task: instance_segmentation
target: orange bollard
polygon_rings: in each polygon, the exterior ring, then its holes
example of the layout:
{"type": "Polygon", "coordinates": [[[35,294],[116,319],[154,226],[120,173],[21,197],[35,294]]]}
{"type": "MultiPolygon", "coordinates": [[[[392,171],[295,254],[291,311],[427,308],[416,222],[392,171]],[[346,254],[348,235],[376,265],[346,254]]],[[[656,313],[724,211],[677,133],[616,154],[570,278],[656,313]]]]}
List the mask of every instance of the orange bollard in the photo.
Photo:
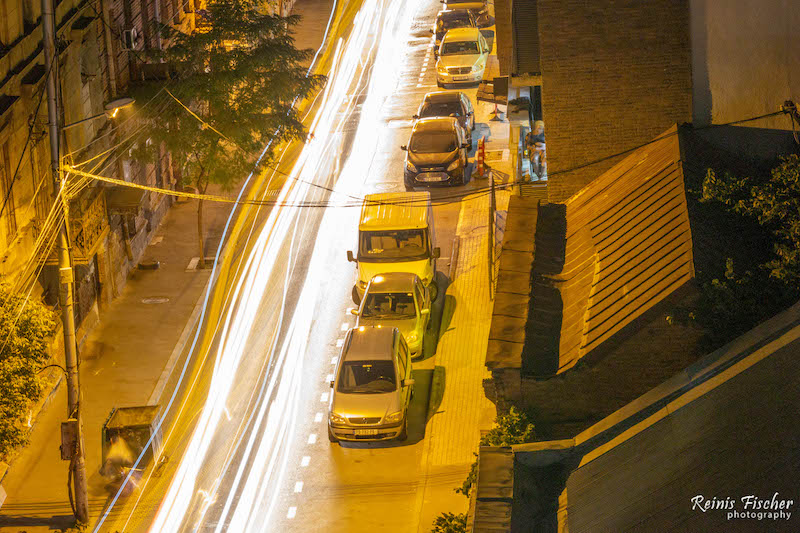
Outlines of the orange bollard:
{"type": "Polygon", "coordinates": [[[483,178],[486,170],[485,165],[485,136],[482,136],[478,141],[476,153],[476,171],[477,177],[483,178]]]}

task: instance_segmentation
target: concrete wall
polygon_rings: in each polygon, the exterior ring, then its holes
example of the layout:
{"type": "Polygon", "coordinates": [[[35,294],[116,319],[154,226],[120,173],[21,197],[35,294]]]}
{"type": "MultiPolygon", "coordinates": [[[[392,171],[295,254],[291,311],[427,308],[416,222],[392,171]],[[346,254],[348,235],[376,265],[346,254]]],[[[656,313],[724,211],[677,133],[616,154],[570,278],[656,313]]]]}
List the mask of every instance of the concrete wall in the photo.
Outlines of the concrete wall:
{"type": "Polygon", "coordinates": [[[698,359],[702,354],[697,347],[700,331],[684,326],[668,324],[665,317],[674,304],[669,302],[648,312],[604,345],[606,352],[601,359],[584,363],[565,373],[546,379],[534,379],[521,374],[518,368],[493,369],[492,379],[484,381],[484,389],[488,398],[496,404],[499,411],[514,405],[528,409],[534,414],[537,425],[537,435],[544,440],[570,438],[674,375],[698,359]]]}
{"type": "Polygon", "coordinates": [[[551,176],[548,187],[549,199],[553,202],[563,201],[614,164],[618,159],[608,160],[580,170],[559,174],[563,171],[625,150],[650,140],[674,124],[691,121],[691,61],[689,43],[689,0],[651,0],[645,4],[637,0],[539,0],[538,5],[542,77],[542,107],[547,129],[548,170],[551,176]]]}
{"type": "MultiPolygon", "coordinates": [[[[690,0],[693,85],[693,120],[695,125],[720,124],[768,113],[776,110],[784,100],[791,99],[797,103],[800,99],[800,2],[792,0],[690,0]]],[[[790,129],[790,121],[785,115],[744,124],[751,127],[781,129],[790,129]]]]}

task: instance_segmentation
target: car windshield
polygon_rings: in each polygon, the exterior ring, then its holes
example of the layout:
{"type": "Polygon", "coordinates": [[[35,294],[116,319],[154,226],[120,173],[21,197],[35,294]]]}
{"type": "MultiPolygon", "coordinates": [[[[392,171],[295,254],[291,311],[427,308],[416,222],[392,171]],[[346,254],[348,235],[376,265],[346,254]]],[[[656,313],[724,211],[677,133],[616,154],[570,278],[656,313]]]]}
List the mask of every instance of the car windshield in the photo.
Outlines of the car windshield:
{"type": "Polygon", "coordinates": [[[409,146],[411,152],[426,154],[439,153],[450,153],[457,149],[457,140],[454,131],[417,131],[412,134],[409,146]]]}
{"type": "Polygon", "coordinates": [[[361,311],[361,316],[367,318],[397,319],[412,318],[416,316],[415,304],[412,293],[368,293],[361,311]]]}
{"type": "Polygon", "coordinates": [[[471,27],[472,25],[468,12],[458,12],[454,13],[450,13],[444,14],[438,19],[437,30],[441,31],[456,28],[467,27],[471,27]]]}
{"type": "Polygon", "coordinates": [[[399,259],[404,260],[424,259],[427,255],[428,245],[424,229],[405,230],[367,231],[361,233],[359,247],[359,261],[390,261],[399,259]]]}
{"type": "Polygon", "coordinates": [[[388,360],[381,360],[351,361],[344,363],[339,378],[337,391],[341,393],[370,394],[391,392],[397,390],[395,371],[393,362],[388,360]]]}
{"type": "Polygon", "coordinates": [[[460,103],[457,101],[453,101],[449,102],[428,102],[424,103],[422,109],[419,114],[420,118],[429,117],[447,117],[453,114],[457,117],[462,116],[462,109],[460,103]]]}
{"type": "Polygon", "coordinates": [[[478,49],[478,45],[476,41],[447,41],[443,43],[440,55],[444,56],[449,55],[474,55],[479,53],[478,49]]]}

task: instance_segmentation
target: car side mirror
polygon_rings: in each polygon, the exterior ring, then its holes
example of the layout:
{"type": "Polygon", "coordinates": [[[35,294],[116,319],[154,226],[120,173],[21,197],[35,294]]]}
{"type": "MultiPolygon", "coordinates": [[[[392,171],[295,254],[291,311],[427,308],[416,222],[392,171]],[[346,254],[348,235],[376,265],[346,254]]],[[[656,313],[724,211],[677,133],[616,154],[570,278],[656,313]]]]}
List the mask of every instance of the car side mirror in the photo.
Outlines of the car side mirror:
{"type": "Polygon", "coordinates": [[[402,385],[405,387],[409,387],[414,385],[415,384],[415,380],[411,378],[407,378],[409,379],[405,379],[402,381],[402,385]]]}
{"type": "Polygon", "coordinates": [[[349,262],[357,262],[356,258],[354,256],[352,251],[348,250],[347,253],[347,258],[349,262]]]}
{"type": "Polygon", "coordinates": [[[401,145],[401,150],[406,151],[408,150],[407,145],[401,145]]]}
{"type": "Polygon", "coordinates": [[[428,308],[424,308],[420,310],[420,315],[424,316],[430,314],[430,309],[428,308]]]}
{"type": "Polygon", "coordinates": [[[467,112],[466,115],[467,117],[471,117],[473,114],[473,112],[471,111],[467,112]]]}
{"type": "Polygon", "coordinates": [[[432,35],[434,32],[434,30],[433,29],[429,29],[429,31],[432,35]]]}
{"type": "Polygon", "coordinates": [[[353,316],[358,316],[359,312],[358,308],[351,308],[350,310],[350,314],[355,315],[353,316]]]}
{"type": "Polygon", "coordinates": [[[418,120],[420,118],[419,115],[416,114],[412,116],[413,119],[418,120]]]}
{"type": "Polygon", "coordinates": [[[330,388],[334,388],[334,382],[333,380],[329,382],[329,384],[330,388]]]}
{"type": "Polygon", "coordinates": [[[439,247],[435,247],[433,250],[432,257],[436,259],[440,258],[441,254],[440,248],[439,247]]]}
{"type": "Polygon", "coordinates": [[[471,144],[466,142],[462,144],[462,148],[471,148],[471,144]]]}

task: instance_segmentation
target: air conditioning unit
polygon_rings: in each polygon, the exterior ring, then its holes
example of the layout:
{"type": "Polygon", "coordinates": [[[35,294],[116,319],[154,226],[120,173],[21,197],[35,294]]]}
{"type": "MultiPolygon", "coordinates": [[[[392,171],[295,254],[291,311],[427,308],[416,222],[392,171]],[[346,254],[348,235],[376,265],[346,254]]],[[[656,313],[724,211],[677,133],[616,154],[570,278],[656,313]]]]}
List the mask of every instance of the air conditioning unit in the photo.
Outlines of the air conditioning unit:
{"type": "Polygon", "coordinates": [[[122,31],[122,40],[123,44],[122,49],[125,50],[136,50],[138,41],[138,32],[136,28],[130,28],[122,31]]]}

